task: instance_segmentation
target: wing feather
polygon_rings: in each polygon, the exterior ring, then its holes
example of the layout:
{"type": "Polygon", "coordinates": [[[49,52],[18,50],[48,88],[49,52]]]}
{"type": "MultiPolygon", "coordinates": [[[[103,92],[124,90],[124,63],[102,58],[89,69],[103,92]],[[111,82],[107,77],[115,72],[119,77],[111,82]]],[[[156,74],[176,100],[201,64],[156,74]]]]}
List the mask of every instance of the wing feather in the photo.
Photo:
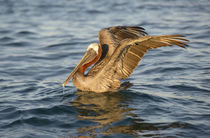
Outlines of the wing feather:
{"type": "Polygon", "coordinates": [[[103,67],[103,69],[98,72],[96,77],[102,84],[103,82],[103,86],[110,87],[114,89],[118,88],[119,87],[121,83],[120,81],[121,79],[125,79],[130,76],[130,75],[134,70],[143,57],[146,52],[150,49],[167,46],[171,46],[176,45],[184,48],[188,45],[184,42],[188,42],[188,40],[181,37],[185,37],[182,35],[164,35],[162,36],[146,36],[134,39],[126,39],[120,42],[120,44],[117,48],[107,64],[103,67]]]}
{"type": "Polygon", "coordinates": [[[134,39],[147,35],[144,28],[135,26],[114,26],[116,27],[111,27],[99,30],[99,42],[102,48],[102,55],[100,59],[91,69],[88,73],[88,75],[93,76],[109,61],[113,53],[120,44],[120,42],[126,39],[134,39]]]}

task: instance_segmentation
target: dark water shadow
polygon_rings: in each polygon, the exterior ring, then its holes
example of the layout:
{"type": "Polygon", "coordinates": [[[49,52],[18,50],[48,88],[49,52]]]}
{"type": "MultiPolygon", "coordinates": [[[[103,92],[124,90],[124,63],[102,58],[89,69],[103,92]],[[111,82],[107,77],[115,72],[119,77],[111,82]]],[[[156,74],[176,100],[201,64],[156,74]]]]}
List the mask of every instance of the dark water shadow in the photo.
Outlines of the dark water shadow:
{"type": "MultiPolygon", "coordinates": [[[[164,134],[160,134],[158,130],[164,130],[174,128],[186,127],[187,124],[181,122],[163,123],[154,123],[148,122],[142,119],[135,114],[135,108],[130,108],[129,105],[132,101],[132,97],[130,92],[108,92],[104,93],[84,92],[78,91],[74,94],[78,97],[69,103],[74,106],[78,112],[76,116],[78,120],[85,120],[92,123],[82,126],[77,129],[79,136],[98,137],[104,136],[121,137],[125,137],[130,136],[134,137],[143,136],[167,136],[164,134]]],[[[169,136],[171,135],[166,135],[169,136]]]]}

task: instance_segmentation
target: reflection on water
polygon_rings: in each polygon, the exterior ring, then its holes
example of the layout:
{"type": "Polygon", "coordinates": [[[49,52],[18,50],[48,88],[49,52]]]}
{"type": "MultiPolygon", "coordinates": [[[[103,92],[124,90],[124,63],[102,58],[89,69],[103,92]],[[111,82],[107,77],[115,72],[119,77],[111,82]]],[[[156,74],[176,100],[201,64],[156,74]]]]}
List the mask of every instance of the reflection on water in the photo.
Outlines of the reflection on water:
{"type": "MultiPolygon", "coordinates": [[[[124,117],[130,115],[135,116],[134,114],[129,111],[133,110],[135,109],[128,108],[126,104],[122,104],[125,99],[128,99],[122,95],[120,94],[122,93],[99,93],[87,92],[83,92],[77,91],[79,92],[76,92],[77,97],[71,104],[76,107],[79,113],[78,118],[78,119],[87,120],[97,123],[97,125],[93,126],[91,126],[83,127],[79,129],[80,133],[88,133],[92,135],[95,135],[99,130],[104,134],[109,135],[113,133],[121,133],[119,132],[115,132],[115,128],[114,124],[126,118],[124,117]]],[[[121,126],[116,130],[124,132],[124,126],[121,126]]]]}
{"type": "Polygon", "coordinates": [[[187,124],[177,122],[171,123],[151,123],[144,121],[146,120],[141,119],[134,113],[136,109],[130,108],[126,102],[132,102],[130,98],[121,92],[113,93],[115,92],[100,93],[88,92],[84,92],[78,91],[75,93],[78,97],[70,103],[76,108],[78,112],[77,119],[83,120],[87,120],[95,123],[95,125],[90,125],[84,126],[78,129],[78,132],[87,136],[94,137],[100,135],[104,135],[125,134],[135,136],[139,136],[140,134],[144,136],[160,136],[161,134],[157,130],[164,130],[170,128],[174,128],[185,127],[187,124]],[[151,131],[157,131],[156,133],[151,134],[151,131]],[[146,134],[149,130],[150,134],[146,134]]]}

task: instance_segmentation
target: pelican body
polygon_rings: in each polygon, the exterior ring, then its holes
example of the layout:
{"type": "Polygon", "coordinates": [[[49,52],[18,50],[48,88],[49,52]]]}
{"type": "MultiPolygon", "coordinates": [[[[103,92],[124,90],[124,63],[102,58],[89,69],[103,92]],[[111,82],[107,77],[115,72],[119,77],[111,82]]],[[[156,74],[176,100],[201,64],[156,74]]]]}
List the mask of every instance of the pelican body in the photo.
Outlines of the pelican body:
{"type": "Polygon", "coordinates": [[[116,91],[126,89],[129,85],[130,87],[129,83],[122,83],[126,85],[122,85],[121,80],[127,79],[137,66],[140,61],[143,57],[146,52],[150,49],[167,46],[171,46],[176,45],[184,48],[188,45],[184,42],[188,42],[188,40],[183,38],[183,35],[171,35],[151,36],[146,33],[144,28],[135,26],[116,26],[114,27],[106,28],[99,31],[99,43],[90,44],[81,60],[80,61],[63,84],[63,88],[72,77],[73,82],[77,89],[84,91],[103,92],[112,91],[116,91]],[[94,65],[85,76],[84,71],[93,64],[94,65]]]}

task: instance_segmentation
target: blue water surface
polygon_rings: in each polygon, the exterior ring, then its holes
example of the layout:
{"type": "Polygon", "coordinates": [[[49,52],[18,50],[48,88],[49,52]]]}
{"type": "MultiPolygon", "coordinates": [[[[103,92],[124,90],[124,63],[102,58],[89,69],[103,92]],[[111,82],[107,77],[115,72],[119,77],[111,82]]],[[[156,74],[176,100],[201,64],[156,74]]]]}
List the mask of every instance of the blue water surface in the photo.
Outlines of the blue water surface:
{"type": "Polygon", "coordinates": [[[206,138],[210,137],[210,7],[210,0],[152,0],[148,1],[140,0],[119,0],[115,1],[111,0],[102,1],[94,0],[20,0],[0,0],[0,137],[5,138],[22,138],[93,137],[115,138],[144,137],[199,137],[206,138]],[[77,91],[71,81],[64,90],[61,85],[78,62],[89,44],[94,42],[98,42],[98,31],[102,28],[110,27],[117,25],[132,25],[144,27],[150,35],[163,35],[178,34],[185,35],[190,41],[188,49],[183,49],[179,47],[167,47],[151,50],[145,55],[140,64],[128,80],[134,85],[127,90],[115,93],[105,93],[99,94],[91,92],[85,92],[77,91]]]}

